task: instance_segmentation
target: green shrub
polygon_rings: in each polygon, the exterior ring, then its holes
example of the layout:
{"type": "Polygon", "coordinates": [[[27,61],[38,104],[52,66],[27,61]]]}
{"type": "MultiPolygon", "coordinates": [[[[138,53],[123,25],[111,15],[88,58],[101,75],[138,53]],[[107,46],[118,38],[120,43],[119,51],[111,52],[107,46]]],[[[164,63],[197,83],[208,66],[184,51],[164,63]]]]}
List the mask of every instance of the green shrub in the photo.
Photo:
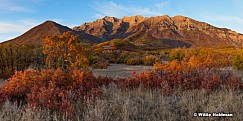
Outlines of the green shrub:
{"type": "Polygon", "coordinates": [[[237,69],[238,70],[242,70],[243,68],[243,56],[241,55],[237,55],[233,61],[232,63],[233,67],[237,69]]]}
{"type": "Polygon", "coordinates": [[[141,64],[141,61],[139,59],[135,58],[131,58],[127,60],[126,64],[131,65],[137,65],[141,64]]]}
{"type": "Polygon", "coordinates": [[[153,66],[155,63],[156,62],[160,61],[159,60],[159,58],[153,55],[148,55],[150,56],[145,56],[147,57],[143,58],[143,64],[149,66],[153,66]]]}
{"type": "Polygon", "coordinates": [[[122,46],[133,46],[133,44],[127,41],[121,40],[114,40],[113,43],[114,45],[119,47],[122,46]]]}
{"type": "Polygon", "coordinates": [[[169,53],[169,57],[170,61],[174,60],[181,61],[185,56],[185,52],[184,52],[181,50],[173,50],[169,53]]]}
{"type": "Polygon", "coordinates": [[[121,58],[117,58],[115,63],[120,64],[121,63],[125,63],[125,59],[121,58]]]}

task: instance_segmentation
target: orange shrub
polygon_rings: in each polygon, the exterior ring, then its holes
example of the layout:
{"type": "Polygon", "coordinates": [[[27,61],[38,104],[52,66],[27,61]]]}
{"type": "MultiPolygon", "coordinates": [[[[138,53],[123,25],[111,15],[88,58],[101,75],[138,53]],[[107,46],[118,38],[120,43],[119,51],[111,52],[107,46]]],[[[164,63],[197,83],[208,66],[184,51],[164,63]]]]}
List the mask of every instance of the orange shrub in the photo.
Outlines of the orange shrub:
{"type": "Polygon", "coordinates": [[[9,83],[4,85],[0,90],[0,102],[3,102],[7,100],[20,102],[26,103],[35,108],[44,107],[52,110],[56,110],[66,112],[70,118],[75,115],[75,105],[76,101],[84,101],[88,99],[94,100],[102,95],[102,91],[100,87],[103,85],[106,86],[114,82],[119,88],[124,89],[142,87],[145,89],[161,89],[163,95],[170,95],[174,89],[190,90],[199,89],[205,89],[209,92],[218,89],[222,87],[227,87],[235,89],[243,89],[243,85],[238,79],[234,78],[230,72],[224,71],[214,68],[207,68],[205,67],[189,69],[185,68],[183,65],[176,61],[171,65],[161,66],[164,68],[153,71],[145,71],[138,74],[133,70],[133,77],[124,79],[117,79],[115,80],[109,77],[94,77],[91,72],[85,72],[78,70],[73,70],[67,73],[59,69],[55,70],[43,70],[39,71],[33,70],[28,70],[21,72],[17,72],[9,79],[9,83]]]}
{"type": "Polygon", "coordinates": [[[44,70],[38,71],[30,69],[23,72],[17,72],[9,79],[9,83],[5,85],[0,91],[1,96],[3,101],[9,100],[14,103],[15,101],[20,102],[27,103],[33,107],[45,107],[52,110],[59,110],[69,112],[70,115],[74,113],[74,103],[79,99],[83,100],[89,98],[95,98],[102,94],[100,89],[98,89],[100,83],[96,79],[91,73],[85,73],[79,70],[74,70],[67,73],[63,72],[61,69],[53,70],[44,70]]]}

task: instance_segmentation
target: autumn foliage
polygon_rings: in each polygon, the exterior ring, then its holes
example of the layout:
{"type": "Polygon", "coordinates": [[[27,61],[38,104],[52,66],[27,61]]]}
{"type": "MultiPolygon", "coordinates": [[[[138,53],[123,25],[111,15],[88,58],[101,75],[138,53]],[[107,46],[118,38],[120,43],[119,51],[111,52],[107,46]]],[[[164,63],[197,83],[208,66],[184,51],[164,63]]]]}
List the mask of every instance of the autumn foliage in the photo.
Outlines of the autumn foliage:
{"type": "MultiPolygon", "coordinates": [[[[243,89],[243,84],[236,78],[234,78],[230,72],[213,68],[205,68],[201,68],[179,71],[181,70],[174,71],[157,69],[156,71],[145,71],[140,73],[132,72],[133,77],[124,79],[113,79],[109,77],[95,77],[89,72],[84,72],[76,69],[66,72],[60,69],[52,70],[43,70],[39,71],[31,69],[26,70],[22,72],[16,72],[0,90],[1,103],[8,100],[12,102],[18,102],[18,104],[27,104],[35,109],[36,108],[46,108],[54,111],[58,111],[65,112],[71,119],[75,114],[75,104],[79,101],[84,102],[88,99],[90,100],[94,100],[102,96],[103,92],[101,86],[107,86],[112,83],[116,84],[119,88],[123,90],[132,89],[140,87],[143,89],[157,89],[161,90],[161,94],[166,96],[173,94],[173,90],[177,89],[181,89],[183,91],[199,89],[204,89],[208,91],[208,93],[221,88],[243,89]]],[[[177,66],[178,63],[173,63],[176,64],[170,66],[177,66]]]]}
{"type": "Polygon", "coordinates": [[[88,50],[88,49],[84,47],[83,43],[78,39],[78,36],[74,36],[71,32],[64,32],[61,36],[47,37],[44,42],[44,47],[43,53],[47,56],[46,59],[46,63],[47,67],[57,69],[57,68],[61,68],[62,70],[66,69],[66,70],[70,67],[74,67],[83,68],[86,70],[88,69],[89,61],[86,54],[88,50]]]}
{"type": "Polygon", "coordinates": [[[9,79],[9,83],[5,84],[1,91],[2,102],[8,100],[12,102],[27,103],[33,107],[45,107],[52,110],[57,110],[69,112],[70,114],[74,113],[74,107],[75,101],[79,100],[83,100],[89,98],[94,98],[101,95],[102,93],[99,88],[99,84],[94,76],[90,73],[85,73],[81,71],[77,70],[71,71],[70,73],[66,73],[60,69],[54,70],[44,70],[38,71],[31,69],[21,72],[17,72],[9,79]]]}
{"type": "Polygon", "coordinates": [[[8,78],[12,75],[13,75],[16,70],[18,71],[22,71],[30,67],[32,67],[36,69],[42,68],[44,65],[45,61],[45,57],[42,52],[42,48],[39,46],[29,44],[19,45],[13,45],[4,44],[0,45],[0,78],[4,78],[4,79],[8,78]]]}
{"type": "MultiPolygon", "coordinates": [[[[233,74],[229,71],[222,68],[228,66],[233,56],[227,56],[229,53],[222,53],[215,50],[207,49],[187,50],[181,49],[172,51],[169,56],[171,61],[161,65],[159,58],[154,55],[148,55],[143,59],[137,59],[137,53],[130,54],[131,58],[126,58],[127,54],[125,52],[117,51],[112,51],[113,54],[109,54],[101,52],[97,55],[104,58],[104,63],[106,56],[113,59],[118,62],[123,62],[125,60],[131,64],[138,64],[143,63],[147,65],[154,65],[155,71],[146,71],[138,73],[134,71],[132,73],[132,77],[123,79],[119,78],[115,79],[108,77],[95,77],[92,73],[87,71],[89,69],[80,69],[83,68],[88,68],[89,62],[86,48],[78,40],[76,36],[71,35],[69,31],[61,36],[50,37],[46,38],[44,48],[44,54],[47,56],[45,64],[50,68],[38,70],[30,69],[15,72],[13,76],[6,81],[8,81],[4,86],[0,88],[0,103],[3,103],[7,101],[16,102],[20,105],[26,104],[34,109],[39,108],[46,108],[52,111],[58,111],[66,113],[71,118],[76,115],[75,112],[75,104],[81,101],[84,105],[87,100],[95,101],[97,98],[101,98],[103,93],[102,87],[112,84],[116,84],[119,89],[124,90],[138,88],[153,90],[153,89],[160,90],[162,95],[167,96],[173,94],[173,90],[180,89],[183,91],[192,90],[203,89],[210,93],[215,90],[223,88],[239,89],[243,89],[243,83],[237,78],[233,77],[233,74]]],[[[94,56],[90,59],[95,63],[100,60],[98,56],[94,56]]],[[[5,67],[1,65],[2,73],[5,71],[5,67]]],[[[12,71],[17,67],[13,67],[12,71]]],[[[1,60],[0,63],[4,63],[1,60]]],[[[242,62],[237,62],[237,64],[242,62]]]]}

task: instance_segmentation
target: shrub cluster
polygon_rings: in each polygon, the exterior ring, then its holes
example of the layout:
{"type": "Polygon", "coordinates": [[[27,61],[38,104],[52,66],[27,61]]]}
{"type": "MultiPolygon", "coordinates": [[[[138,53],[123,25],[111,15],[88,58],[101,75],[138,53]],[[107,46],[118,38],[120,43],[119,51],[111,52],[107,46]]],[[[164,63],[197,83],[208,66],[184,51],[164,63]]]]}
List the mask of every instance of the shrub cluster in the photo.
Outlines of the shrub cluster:
{"type": "Polygon", "coordinates": [[[234,59],[232,63],[233,67],[237,69],[238,70],[242,70],[243,68],[243,56],[241,55],[237,55],[234,59]]]}
{"type": "Polygon", "coordinates": [[[85,73],[81,71],[77,70],[70,71],[69,73],[66,73],[60,69],[54,70],[44,70],[38,71],[30,69],[23,72],[17,72],[9,79],[9,83],[5,84],[3,88],[0,90],[1,96],[1,102],[8,100],[12,102],[16,102],[24,104],[28,104],[34,107],[44,107],[53,110],[58,110],[68,112],[71,116],[74,112],[74,105],[76,100],[83,100],[89,98],[93,98],[99,96],[102,92],[98,89],[99,85],[98,80],[90,73],[85,73]]]}
{"type": "Polygon", "coordinates": [[[0,90],[0,97],[2,103],[8,100],[12,102],[18,102],[18,104],[27,104],[34,108],[39,108],[43,107],[51,110],[67,112],[70,118],[75,115],[75,103],[78,101],[84,101],[88,99],[94,100],[103,95],[101,87],[103,86],[107,86],[112,83],[114,83],[121,89],[132,89],[140,87],[143,87],[143,89],[156,89],[161,90],[161,95],[169,95],[173,94],[173,90],[178,89],[185,90],[206,89],[209,93],[213,91],[221,88],[226,87],[234,89],[243,89],[243,84],[236,78],[232,77],[232,74],[227,71],[222,71],[218,69],[214,68],[198,68],[196,69],[187,70],[179,71],[181,70],[173,71],[167,70],[147,71],[136,74],[136,72],[132,72],[133,76],[132,78],[120,79],[114,79],[107,77],[95,77],[89,72],[85,73],[79,70],[73,70],[68,72],[64,72],[60,69],[54,70],[44,70],[38,71],[30,69],[22,72],[17,72],[9,79],[9,83],[5,84],[0,90]]]}

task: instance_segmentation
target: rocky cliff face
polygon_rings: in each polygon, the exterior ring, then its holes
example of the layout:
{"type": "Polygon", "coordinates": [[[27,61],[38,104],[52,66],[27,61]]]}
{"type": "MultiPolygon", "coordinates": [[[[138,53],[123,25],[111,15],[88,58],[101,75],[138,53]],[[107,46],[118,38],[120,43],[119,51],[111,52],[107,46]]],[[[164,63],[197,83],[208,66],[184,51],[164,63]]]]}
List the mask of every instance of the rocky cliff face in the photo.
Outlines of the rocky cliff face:
{"type": "MultiPolygon", "coordinates": [[[[190,18],[182,16],[169,17],[167,14],[163,16],[159,16],[146,18],[141,16],[134,16],[128,17],[126,16],[120,19],[113,17],[109,17],[107,16],[103,18],[90,23],[86,23],[80,26],[74,27],[73,30],[78,31],[82,31],[89,34],[96,36],[104,40],[104,41],[108,41],[114,39],[123,39],[128,40],[139,43],[143,38],[143,37],[148,38],[153,38],[153,40],[158,39],[155,41],[161,40],[164,44],[169,42],[170,44],[173,41],[183,43],[182,46],[209,46],[231,45],[235,46],[242,47],[243,39],[243,35],[234,31],[228,29],[222,28],[218,28],[203,22],[200,22],[190,18]],[[168,41],[171,40],[171,42],[168,41]]],[[[153,41],[148,39],[147,41],[153,41]]]]}

